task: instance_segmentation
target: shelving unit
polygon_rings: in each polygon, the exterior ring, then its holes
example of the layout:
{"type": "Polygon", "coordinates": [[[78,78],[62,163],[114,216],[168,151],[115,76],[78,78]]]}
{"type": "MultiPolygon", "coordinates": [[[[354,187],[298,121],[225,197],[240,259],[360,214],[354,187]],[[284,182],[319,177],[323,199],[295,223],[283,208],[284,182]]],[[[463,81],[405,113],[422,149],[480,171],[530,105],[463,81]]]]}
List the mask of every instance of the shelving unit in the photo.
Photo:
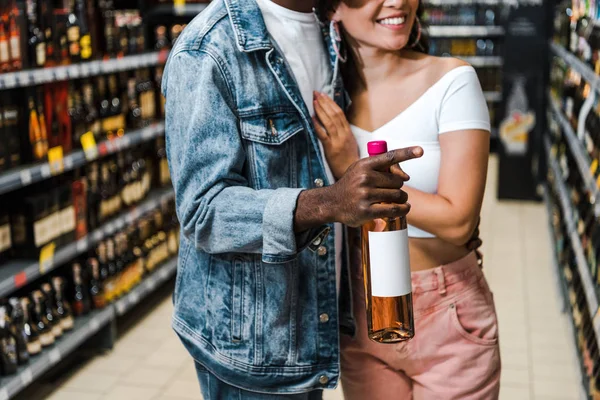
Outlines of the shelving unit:
{"type": "Polygon", "coordinates": [[[118,317],[123,315],[142,300],[146,298],[157,288],[175,274],[178,259],[174,258],[166,262],[146,278],[129,293],[116,302],[103,309],[75,319],[75,325],[73,330],[65,335],[50,349],[45,350],[38,356],[31,359],[29,363],[18,370],[17,374],[0,379],[0,400],[8,400],[16,395],[49,370],[65,357],[72,353],[81,345],[118,317]]]}
{"type": "Polygon", "coordinates": [[[472,65],[474,67],[500,67],[504,65],[504,59],[499,56],[469,56],[465,57],[458,57],[472,65]]]}
{"type": "Polygon", "coordinates": [[[486,37],[501,36],[505,35],[505,31],[503,27],[499,26],[449,26],[435,25],[428,28],[429,35],[434,38],[439,37],[486,37]]]}
{"type": "Polygon", "coordinates": [[[576,229],[575,221],[573,220],[574,210],[565,186],[561,179],[562,175],[556,160],[551,156],[551,145],[547,136],[544,141],[545,150],[548,155],[548,164],[556,179],[557,187],[555,188],[560,200],[560,205],[563,212],[564,222],[575,254],[577,265],[577,269],[581,278],[583,288],[588,307],[594,324],[594,332],[597,340],[600,341],[600,320],[598,312],[599,303],[598,298],[598,292],[594,284],[581,242],[576,229]]]}
{"type": "Polygon", "coordinates": [[[154,17],[168,15],[173,15],[183,17],[194,17],[205,9],[209,4],[185,4],[180,6],[166,5],[160,5],[150,8],[146,14],[149,17],[154,17]]]}
{"type": "Polygon", "coordinates": [[[174,198],[174,191],[170,188],[153,191],[149,197],[137,206],[125,211],[85,237],[58,249],[50,263],[44,264],[46,268],[42,269],[38,260],[23,260],[13,261],[0,266],[0,297],[3,297],[33,281],[47,274],[59,266],[83,254],[106,237],[110,236],[127,225],[132,223],[148,212],[157,208],[163,202],[174,198]]]}
{"type": "Polygon", "coordinates": [[[600,79],[589,66],[577,58],[576,56],[569,52],[561,46],[551,41],[550,46],[551,51],[557,56],[564,60],[567,64],[581,75],[583,79],[591,85],[596,91],[600,92],[600,79]]]}
{"type": "Polygon", "coordinates": [[[165,63],[168,57],[168,51],[162,51],[136,55],[126,56],[121,58],[105,60],[99,60],[65,66],[20,71],[0,74],[0,90],[10,89],[44,84],[54,82],[76,79],[141,68],[159,65],[165,63]]]}
{"type": "MultiPolygon", "coordinates": [[[[89,162],[101,157],[119,152],[128,149],[134,148],[157,137],[164,135],[165,127],[163,121],[140,130],[130,132],[121,137],[99,143],[97,147],[98,151],[97,157],[89,158],[83,150],[74,151],[67,155],[63,159],[64,167],[63,172],[70,171],[83,166],[89,162]]],[[[22,188],[49,178],[52,176],[49,162],[45,162],[32,165],[19,167],[0,174],[0,195],[15,190],[22,188]]]]}

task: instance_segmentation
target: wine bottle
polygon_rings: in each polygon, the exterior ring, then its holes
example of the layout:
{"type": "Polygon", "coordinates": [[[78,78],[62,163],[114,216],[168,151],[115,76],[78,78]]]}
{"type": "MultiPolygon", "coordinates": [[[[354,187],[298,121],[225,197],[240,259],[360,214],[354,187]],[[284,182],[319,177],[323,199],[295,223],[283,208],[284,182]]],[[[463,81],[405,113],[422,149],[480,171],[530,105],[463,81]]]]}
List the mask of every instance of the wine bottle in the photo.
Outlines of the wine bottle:
{"type": "Polygon", "coordinates": [[[71,308],[69,304],[65,301],[64,296],[64,289],[65,285],[62,277],[52,277],[52,285],[55,297],[54,299],[56,312],[59,318],[61,328],[66,332],[72,330],[74,326],[74,320],[71,308]]]}
{"type": "Polygon", "coordinates": [[[16,340],[11,333],[9,327],[9,323],[6,306],[0,306],[0,366],[3,375],[11,375],[17,372],[18,365],[18,361],[16,340]]]}
{"type": "Polygon", "coordinates": [[[74,0],[70,0],[68,9],[67,26],[66,25],[67,33],[67,38],[68,42],[69,54],[71,62],[76,63],[81,61],[81,35],[80,22],[76,13],[75,12],[75,7],[74,0]]]}
{"type": "Polygon", "coordinates": [[[44,34],[40,24],[39,9],[37,0],[26,0],[26,9],[28,28],[28,49],[29,67],[40,68],[44,66],[46,62],[46,43],[44,34]]]}
{"type": "Polygon", "coordinates": [[[55,294],[52,287],[49,283],[45,283],[41,285],[41,289],[44,296],[43,300],[46,317],[49,322],[51,326],[53,335],[57,339],[63,336],[63,330],[61,324],[60,318],[56,307],[55,298],[55,294]]]}
{"type": "Polygon", "coordinates": [[[18,70],[22,68],[21,33],[17,20],[19,16],[19,11],[16,4],[16,0],[12,0],[10,12],[9,17],[10,18],[9,27],[11,66],[13,70],[18,70]]]}
{"type": "Polygon", "coordinates": [[[95,258],[90,258],[87,263],[89,276],[90,276],[90,293],[94,308],[97,309],[103,309],[106,305],[104,290],[100,275],[100,268],[98,260],[95,258]]]}
{"type": "Polygon", "coordinates": [[[28,297],[24,297],[20,299],[23,312],[23,316],[24,332],[27,338],[27,350],[30,356],[34,356],[38,354],[42,351],[42,346],[39,333],[37,327],[31,318],[33,309],[33,304],[28,297]]]}
{"type": "Polygon", "coordinates": [[[84,315],[88,313],[90,308],[89,298],[87,290],[82,274],[82,269],[80,263],[75,263],[72,265],[73,287],[73,312],[75,316],[79,316],[84,315]]]}
{"type": "Polygon", "coordinates": [[[55,343],[55,338],[50,323],[46,317],[43,307],[44,296],[40,290],[36,290],[31,294],[32,300],[31,314],[30,315],[34,324],[36,325],[37,331],[39,334],[40,341],[43,348],[50,346],[55,343]]]}
{"type": "Polygon", "coordinates": [[[18,298],[12,296],[9,300],[11,325],[10,325],[12,334],[15,338],[16,344],[18,361],[19,365],[23,365],[29,361],[30,355],[28,351],[28,337],[25,324],[25,315],[22,304],[18,298]]]}
{"type": "MultiPolygon", "coordinates": [[[[1,15],[0,22],[0,71],[6,72],[11,70],[10,55],[10,43],[8,30],[9,28],[7,15],[1,15]]],[[[0,3],[0,13],[4,13],[4,4],[0,3]]]]}
{"type": "Polygon", "coordinates": [[[80,41],[81,61],[87,61],[92,59],[93,53],[92,40],[89,28],[87,22],[87,16],[86,5],[84,0],[77,0],[76,3],[77,17],[79,22],[80,32],[80,41]]]}
{"type": "MultiPolygon", "coordinates": [[[[407,222],[405,217],[375,219],[362,227],[362,238],[361,242],[363,274],[365,287],[368,333],[369,339],[381,343],[396,343],[414,338],[414,324],[410,264],[409,257],[407,222]]],[[[387,143],[383,141],[368,142],[368,152],[370,156],[376,156],[387,152],[387,143]]]]}
{"type": "Polygon", "coordinates": [[[117,270],[117,266],[115,260],[115,245],[113,239],[106,239],[106,247],[107,269],[108,275],[104,285],[105,291],[105,297],[106,301],[110,303],[114,300],[115,296],[115,287],[117,270]]]}

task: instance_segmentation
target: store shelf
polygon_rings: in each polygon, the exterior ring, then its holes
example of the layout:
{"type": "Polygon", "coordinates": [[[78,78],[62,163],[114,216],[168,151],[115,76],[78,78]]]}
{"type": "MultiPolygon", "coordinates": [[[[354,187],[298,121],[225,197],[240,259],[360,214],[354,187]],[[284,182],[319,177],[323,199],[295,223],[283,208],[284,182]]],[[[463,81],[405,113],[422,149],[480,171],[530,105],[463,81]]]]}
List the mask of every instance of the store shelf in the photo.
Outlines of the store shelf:
{"type": "Polygon", "coordinates": [[[93,312],[86,316],[80,317],[75,319],[74,329],[60,338],[51,349],[44,350],[41,354],[31,359],[29,363],[18,370],[17,374],[1,378],[0,381],[0,400],[7,400],[13,397],[28,386],[62,360],[62,358],[71,353],[108,323],[115,318],[114,308],[110,307],[102,310],[93,312]]]}
{"type": "MultiPolygon", "coordinates": [[[[571,315],[567,284],[559,263],[558,256],[554,245],[552,249],[552,260],[554,273],[558,289],[561,299],[561,310],[567,320],[567,327],[569,331],[569,337],[573,339],[574,351],[576,355],[578,367],[577,372],[578,379],[581,383],[580,392],[580,397],[582,400],[589,399],[589,384],[585,376],[583,358],[577,348],[577,339],[574,321],[571,315]]],[[[552,224],[552,203],[550,199],[548,186],[544,185],[543,198],[547,209],[549,231],[552,237],[554,228],[552,224]]]]}
{"type": "Polygon", "coordinates": [[[475,56],[461,57],[457,57],[471,64],[474,67],[499,67],[503,66],[504,62],[503,57],[491,56],[475,56]]]}
{"type": "Polygon", "coordinates": [[[170,278],[175,274],[177,267],[177,258],[173,258],[165,263],[145,279],[129,293],[115,303],[115,307],[116,315],[121,316],[123,315],[136,305],[144,298],[154,291],[157,287],[170,278]]]}
{"type": "Polygon", "coordinates": [[[99,60],[65,66],[19,71],[0,74],[0,90],[38,85],[48,83],[68,80],[100,75],[158,65],[165,63],[169,52],[165,50],[164,51],[154,52],[144,54],[127,56],[120,58],[105,60],[99,60]]]}
{"type": "Polygon", "coordinates": [[[436,25],[428,27],[429,37],[478,37],[499,36],[503,36],[505,32],[504,28],[500,26],[449,26],[436,25]]]}
{"type": "Polygon", "coordinates": [[[550,107],[560,124],[564,135],[575,161],[578,166],[581,177],[585,184],[585,188],[592,196],[591,200],[594,205],[594,210],[596,216],[600,216],[600,204],[595,201],[598,197],[598,189],[595,180],[590,171],[591,161],[582,143],[576,135],[570,123],[562,111],[559,104],[553,96],[549,93],[550,107]]]}
{"type": "Polygon", "coordinates": [[[551,50],[553,51],[555,55],[563,59],[567,64],[581,75],[583,79],[591,85],[595,90],[600,92],[600,79],[589,66],[580,60],[574,55],[568,51],[563,47],[551,41],[550,46],[551,50]]]}
{"type": "MultiPolygon", "coordinates": [[[[46,162],[15,168],[0,174],[0,195],[32,184],[47,179],[52,176],[49,163],[46,162]]],[[[113,140],[102,142],[98,144],[98,157],[102,157],[108,155],[127,149],[136,147],[142,143],[149,141],[164,134],[165,126],[163,122],[152,125],[146,128],[128,133],[121,137],[113,140]]],[[[86,164],[94,159],[87,159],[83,150],[72,152],[64,157],[63,161],[64,165],[64,172],[70,171],[80,167],[86,164]]]]}
{"type": "Polygon", "coordinates": [[[161,5],[151,8],[146,15],[150,17],[175,15],[176,16],[194,17],[205,9],[210,4],[186,4],[181,6],[165,5],[161,5]]]}
{"type": "Polygon", "coordinates": [[[177,265],[177,258],[173,258],[165,263],[150,275],[143,279],[140,284],[124,297],[100,311],[94,311],[88,315],[76,318],[73,330],[62,337],[53,347],[42,352],[39,356],[32,358],[27,365],[19,368],[17,374],[6,377],[0,379],[0,400],[8,400],[16,395],[49,370],[66,356],[72,353],[82,344],[115,318],[123,315],[145,298],[175,274],[177,265]]]}
{"type": "Polygon", "coordinates": [[[548,155],[548,164],[554,175],[557,186],[556,191],[560,200],[564,220],[575,255],[578,269],[587,303],[594,323],[594,328],[597,340],[600,342],[600,320],[597,316],[598,308],[598,296],[596,290],[580,239],[576,229],[576,222],[573,218],[574,212],[567,190],[562,179],[562,175],[556,160],[551,156],[551,146],[548,137],[545,137],[544,143],[546,152],[548,155]]]}
{"type": "Polygon", "coordinates": [[[164,201],[175,198],[172,188],[154,190],[146,200],[115,218],[96,230],[90,233],[85,237],[68,245],[62,247],[56,251],[52,261],[42,270],[38,260],[19,260],[10,262],[0,267],[0,297],[5,297],[15,290],[41,277],[78,256],[86,252],[100,241],[137,220],[143,215],[157,208],[164,201]]]}
{"type": "Polygon", "coordinates": [[[487,102],[501,102],[503,97],[501,92],[484,92],[484,95],[487,102]]]}

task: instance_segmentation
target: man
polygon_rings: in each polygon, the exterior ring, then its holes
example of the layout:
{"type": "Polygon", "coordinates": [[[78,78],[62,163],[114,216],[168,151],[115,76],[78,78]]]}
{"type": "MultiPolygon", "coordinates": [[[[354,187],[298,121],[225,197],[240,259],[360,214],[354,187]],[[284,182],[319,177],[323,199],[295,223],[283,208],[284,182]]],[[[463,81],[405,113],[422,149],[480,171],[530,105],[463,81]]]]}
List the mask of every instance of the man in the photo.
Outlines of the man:
{"type": "Polygon", "coordinates": [[[353,333],[342,224],[355,227],[375,218],[405,215],[409,210],[406,193],[400,190],[406,177],[396,164],[421,155],[421,149],[404,149],[358,162],[335,184],[311,123],[313,91],[328,92],[343,108],[346,104],[336,55],[312,12],[313,3],[306,0],[216,0],[186,28],[170,55],[162,88],[167,99],[167,147],[182,232],[174,305],[173,327],[194,359],[205,399],[299,399],[320,398],[322,389],[336,387],[339,373],[339,328],[353,333]]]}

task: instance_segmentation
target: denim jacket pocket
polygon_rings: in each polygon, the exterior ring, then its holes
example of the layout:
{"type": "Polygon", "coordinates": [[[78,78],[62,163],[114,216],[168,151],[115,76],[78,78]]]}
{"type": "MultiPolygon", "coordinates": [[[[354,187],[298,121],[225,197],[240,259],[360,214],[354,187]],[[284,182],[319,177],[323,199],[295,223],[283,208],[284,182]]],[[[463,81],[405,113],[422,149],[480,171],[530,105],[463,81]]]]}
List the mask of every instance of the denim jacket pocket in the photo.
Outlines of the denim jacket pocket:
{"type": "Polygon", "coordinates": [[[291,113],[277,112],[241,117],[241,134],[247,153],[251,181],[254,189],[273,189],[283,187],[298,188],[298,159],[296,137],[298,133],[304,131],[304,127],[298,116],[291,113]]]}

